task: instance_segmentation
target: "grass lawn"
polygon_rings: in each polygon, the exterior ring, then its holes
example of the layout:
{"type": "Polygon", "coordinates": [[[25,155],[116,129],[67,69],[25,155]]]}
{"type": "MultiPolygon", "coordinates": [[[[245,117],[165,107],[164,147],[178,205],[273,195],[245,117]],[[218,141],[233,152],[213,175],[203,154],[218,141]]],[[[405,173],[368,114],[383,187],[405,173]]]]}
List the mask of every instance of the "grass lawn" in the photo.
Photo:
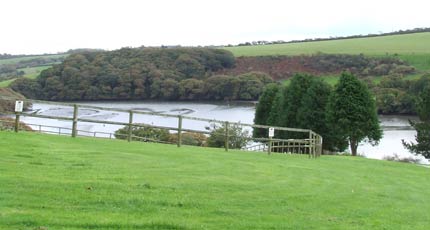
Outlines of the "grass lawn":
{"type": "Polygon", "coordinates": [[[428,229],[430,221],[430,169],[410,164],[380,161],[361,158],[333,156],[324,156],[318,159],[309,159],[305,156],[255,153],[235,151],[225,152],[221,149],[216,149],[143,143],[87,138],[77,138],[29,133],[15,133],[2,131],[0,135],[0,229],[428,229]]]}

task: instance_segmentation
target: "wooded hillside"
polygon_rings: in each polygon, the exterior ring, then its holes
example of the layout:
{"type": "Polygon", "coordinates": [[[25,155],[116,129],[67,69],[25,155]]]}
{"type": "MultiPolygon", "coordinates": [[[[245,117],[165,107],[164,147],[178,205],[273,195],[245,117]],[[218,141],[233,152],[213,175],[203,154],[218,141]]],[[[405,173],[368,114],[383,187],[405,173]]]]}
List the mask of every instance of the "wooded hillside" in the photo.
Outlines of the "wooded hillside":
{"type": "Polygon", "coordinates": [[[203,48],[142,48],[136,49],[124,48],[119,50],[107,52],[90,52],[74,54],[67,57],[64,62],[42,72],[36,80],[26,79],[19,79],[12,84],[12,88],[28,97],[49,100],[114,100],[137,99],[192,100],[200,99],[219,100],[254,100],[258,98],[265,84],[272,81],[268,74],[258,73],[248,73],[237,76],[213,75],[217,71],[234,67],[235,59],[229,51],[203,48]]]}
{"type": "Polygon", "coordinates": [[[219,74],[235,75],[245,73],[251,71],[258,71],[267,73],[276,80],[288,79],[297,73],[306,73],[318,76],[325,75],[336,75],[346,70],[353,73],[358,76],[362,77],[377,76],[383,76],[395,74],[400,74],[404,75],[414,73],[416,69],[404,61],[394,56],[380,57],[371,57],[363,55],[335,54],[321,54],[289,56],[282,55],[276,56],[258,56],[240,57],[236,58],[236,63],[234,68],[224,69],[219,70],[219,74]]]}

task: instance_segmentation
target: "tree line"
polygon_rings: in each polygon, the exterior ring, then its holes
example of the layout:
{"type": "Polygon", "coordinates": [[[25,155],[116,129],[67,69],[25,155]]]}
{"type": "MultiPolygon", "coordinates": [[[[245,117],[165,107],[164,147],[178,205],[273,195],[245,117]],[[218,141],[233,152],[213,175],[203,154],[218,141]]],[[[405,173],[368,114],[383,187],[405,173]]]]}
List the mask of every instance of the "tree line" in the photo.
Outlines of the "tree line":
{"type": "Polygon", "coordinates": [[[232,68],[235,63],[235,58],[229,51],[217,49],[197,48],[176,48],[168,49],[144,48],[124,48],[119,50],[106,52],[90,52],[71,54],[60,64],[41,72],[40,76],[34,80],[21,78],[15,81],[10,87],[28,97],[46,100],[117,100],[140,99],[185,100],[257,100],[265,85],[273,81],[266,73],[254,72],[237,75],[239,76],[217,75],[213,73],[225,68],[232,68]]]}
{"type": "MultiPolygon", "coordinates": [[[[405,80],[398,77],[388,77],[383,79],[374,94],[366,82],[359,79],[349,72],[343,72],[338,83],[334,88],[319,78],[306,74],[297,74],[293,77],[289,86],[274,84],[267,85],[257,105],[254,122],[256,124],[311,129],[323,136],[323,149],[327,151],[344,151],[349,145],[354,156],[357,152],[358,144],[364,140],[376,145],[382,136],[377,117],[377,111],[384,111],[387,106],[396,107],[397,111],[410,112],[418,112],[421,122],[410,122],[417,131],[416,143],[403,143],[407,148],[413,152],[421,154],[430,158],[430,114],[430,76],[426,75],[415,81],[405,80]],[[399,94],[402,103],[394,103],[390,96],[382,89],[390,89],[401,86],[407,89],[409,93],[399,94]],[[380,108],[375,107],[379,103],[380,108]]],[[[282,131],[276,131],[275,137],[284,139],[297,138],[306,138],[300,134],[282,131]]],[[[267,137],[267,129],[253,129],[253,137],[267,137]]]]}
{"type": "MultiPolygon", "coordinates": [[[[297,74],[293,77],[289,86],[273,84],[267,86],[260,99],[256,109],[254,123],[264,125],[299,128],[310,129],[323,136],[323,149],[330,151],[343,151],[350,145],[352,155],[356,155],[358,144],[362,141],[366,139],[376,144],[382,138],[382,133],[377,116],[375,103],[373,97],[365,84],[357,78],[352,73],[343,72],[338,83],[334,90],[331,86],[320,79],[311,75],[303,74],[297,74]]],[[[300,138],[307,138],[305,134],[301,134],[284,131],[276,131],[275,138],[289,139],[300,138]]],[[[257,128],[253,130],[253,137],[267,137],[267,130],[257,128]]]]}
{"type": "MultiPolygon", "coordinates": [[[[426,27],[423,28],[417,28],[404,30],[400,30],[392,32],[383,33],[377,34],[357,35],[345,36],[337,36],[326,38],[314,38],[299,40],[283,41],[285,40],[269,41],[256,41],[240,43],[237,46],[265,45],[276,44],[301,43],[310,42],[322,41],[339,40],[361,38],[378,37],[394,35],[399,35],[408,34],[419,33],[430,32],[430,28],[426,27]]],[[[230,46],[234,46],[232,45],[227,45],[230,46]]]]}

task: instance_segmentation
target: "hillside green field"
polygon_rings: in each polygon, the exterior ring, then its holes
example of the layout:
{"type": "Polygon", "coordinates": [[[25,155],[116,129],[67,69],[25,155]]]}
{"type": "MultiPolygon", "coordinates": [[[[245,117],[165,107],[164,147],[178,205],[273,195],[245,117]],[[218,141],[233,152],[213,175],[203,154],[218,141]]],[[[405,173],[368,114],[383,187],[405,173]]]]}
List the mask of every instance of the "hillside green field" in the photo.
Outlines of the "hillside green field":
{"type": "Polygon", "coordinates": [[[190,147],[178,148],[172,145],[105,140],[90,138],[76,138],[28,133],[17,133],[1,131],[0,136],[0,229],[428,229],[430,222],[430,169],[416,165],[340,156],[326,156],[316,159],[310,159],[302,155],[282,155],[235,151],[225,152],[221,149],[190,147]]]}
{"type": "Polygon", "coordinates": [[[69,54],[49,54],[45,55],[41,55],[29,56],[12,58],[4,59],[0,59],[0,65],[9,64],[14,64],[19,62],[22,61],[34,59],[41,58],[59,58],[67,56],[69,54]]]}
{"type": "Polygon", "coordinates": [[[6,80],[4,81],[0,81],[0,88],[4,88],[9,86],[12,82],[16,80],[15,78],[13,79],[6,80]]]}
{"type": "MultiPolygon", "coordinates": [[[[47,58],[45,59],[54,58],[59,58],[67,56],[69,54],[53,54],[51,55],[46,55],[28,56],[15,58],[5,59],[0,59],[0,66],[3,65],[11,65],[16,64],[21,61],[30,60],[40,58],[47,58]]],[[[16,70],[23,71],[25,73],[23,77],[34,79],[39,75],[41,71],[51,67],[54,64],[59,64],[57,63],[51,63],[43,65],[33,67],[21,68],[16,70]]],[[[14,79],[3,80],[5,81],[0,81],[0,88],[8,87],[16,78],[12,78],[14,79]]]]}
{"type": "Polygon", "coordinates": [[[394,35],[377,37],[361,38],[310,42],[280,44],[252,46],[225,47],[225,49],[230,50],[236,56],[250,56],[273,55],[290,55],[313,54],[318,52],[340,54],[357,54],[374,55],[397,54],[403,54],[407,55],[414,54],[430,54],[430,32],[419,33],[400,35],[394,35]]]}
{"type": "MultiPolygon", "coordinates": [[[[40,72],[51,67],[52,66],[36,66],[38,67],[33,67],[18,69],[24,71],[25,73],[23,77],[27,78],[34,79],[40,74],[40,72]]],[[[9,86],[12,82],[16,80],[16,78],[12,78],[14,79],[4,80],[6,81],[0,81],[0,88],[4,88],[9,86]]]]}

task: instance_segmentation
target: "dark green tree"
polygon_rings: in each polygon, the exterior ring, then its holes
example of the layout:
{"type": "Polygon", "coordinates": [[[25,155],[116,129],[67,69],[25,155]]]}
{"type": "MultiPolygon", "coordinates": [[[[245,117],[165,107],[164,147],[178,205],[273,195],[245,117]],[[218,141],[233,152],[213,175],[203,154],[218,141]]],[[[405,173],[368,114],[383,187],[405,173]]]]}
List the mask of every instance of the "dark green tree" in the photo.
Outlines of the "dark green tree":
{"type": "MultiPolygon", "coordinates": [[[[270,123],[269,124],[268,119],[271,113],[272,107],[276,96],[281,89],[281,86],[277,84],[273,83],[272,84],[268,84],[264,90],[260,98],[256,107],[254,122],[254,124],[263,125],[274,125],[270,123]]],[[[267,137],[267,129],[254,128],[253,131],[253,137],[256,138],[263,137],[267,137]]]]}
{"type": "MultiPolygon", "coordinates": [[[[382,137],[382,132],[377,115],[374,98],[372,96],[366,85],[350,73],[344,72],[341,76],[338,83],[330,97],[327,109],[327,120],[332,130],[332,132],[336,134],[337,143],[345,143],[345,141],[349,142],[351,153],[355,157],[357,154],[358,144],[365,140],[372,144],[377,144],[382,137]]],[[[342,150],[342,146],[338,144],[339,150],[342,150]]]]}
{"type": "Polygon", "coordinates": [[[327,83],[320,79],[317,79],[312,81],[310,86],[307,90],[303,97],[297,114],[298,126],[305,129],[310,129],[319,134],[323,136],[323,149],[333,150],[333,144],[329,134],[330,130],[329,126],[326,122],[326,108],[328,103],[329,97],[332,91],[332,87],[327,83]]]}
{"type": "Polygon", "coordinates": [[[430,85],[427,85],[419,95],[416,105],[418,114],[420,119],[420,122],[409,121],[411,125],[415,129],[417,133],[415,137],[416,143],[411,143],[413,142],[408,143],[403,140],[402,141],[403,144],[407,149],[415,154],[423,155],[426,158],[430,158],[430,85]]]}
{"type": "MultiPolygon", "coordinates": [[[[277,126],[281,126],[281,116],[283,112],[283,107],[285,96],[288,92],[288,88],[284,86],[280,86],[280,87],[277,92],[272,103],[271,109],[267,119],[267,124],[270,125],[277,126]]],[[[275,132],[275,136],[278,137],[276,134],[275,132]]]]}
{"type": "MultiPolygon", "coordinates": [[[[299,110],[302,105],[303,98],[315,77],[307,74],[296,74],[291,80],[291,82],[286,93],[284,96],[280,110],[281,111],[280,118],[277,123],[278,126],[296,128],[300,128],[301,124],[297,115],[299,110]]],[[[283,138],[302,138],[302,134],[296,133],[285,132],[281,132],[280,137],[283,138]]]]}

